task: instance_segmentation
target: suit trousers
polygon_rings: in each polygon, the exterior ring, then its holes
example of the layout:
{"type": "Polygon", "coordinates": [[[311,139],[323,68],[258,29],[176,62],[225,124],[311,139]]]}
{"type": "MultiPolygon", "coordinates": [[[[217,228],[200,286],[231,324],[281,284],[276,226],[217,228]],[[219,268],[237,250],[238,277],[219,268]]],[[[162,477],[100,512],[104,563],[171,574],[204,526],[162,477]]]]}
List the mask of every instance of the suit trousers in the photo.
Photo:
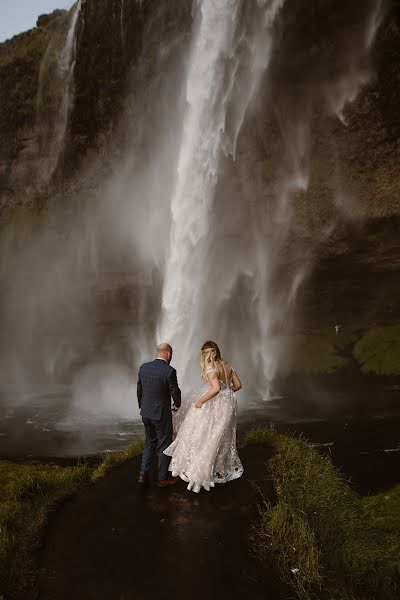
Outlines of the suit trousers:
{"type": "Polygon", "coordinates": [[[167,479],[169,477],[168,468],[171,458],[162,453],[172,442],[173,429],[172,422],[172,414],[159,420],[150,419],[146,417],[142,417],[145,430],[145,446],[143,452],[140,474],[145,474],[149,471],[153,459],[156,453],[158,458],[158,470],[159,480],[167,479]]]}

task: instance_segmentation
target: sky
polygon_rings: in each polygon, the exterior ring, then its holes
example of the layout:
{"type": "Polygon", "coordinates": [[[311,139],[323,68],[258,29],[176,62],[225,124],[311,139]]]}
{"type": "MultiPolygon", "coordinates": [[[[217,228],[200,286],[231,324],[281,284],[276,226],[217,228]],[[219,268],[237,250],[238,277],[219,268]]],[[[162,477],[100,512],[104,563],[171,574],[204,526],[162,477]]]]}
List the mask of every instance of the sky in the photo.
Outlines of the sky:
{"type": "Polygon", "coordinates": [[[55,8],[61,8],[68,9],[74,4],[74,0],[0,0],[0,42],[10,38],[14,35],[30,29],[35,26],[37,18],[40,14],[44,14],[52,12],[55,8]]]}

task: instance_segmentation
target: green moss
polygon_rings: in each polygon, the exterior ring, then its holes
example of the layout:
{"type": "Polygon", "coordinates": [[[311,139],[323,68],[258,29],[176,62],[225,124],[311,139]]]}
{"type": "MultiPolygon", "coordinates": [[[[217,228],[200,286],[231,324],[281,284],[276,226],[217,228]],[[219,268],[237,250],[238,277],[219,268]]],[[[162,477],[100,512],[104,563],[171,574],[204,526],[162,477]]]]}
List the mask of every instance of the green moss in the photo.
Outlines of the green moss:
{"type": "Polygon", "coordinates": [[[67,12],[54,19],[48,28],[35,28],[17,37],[9,53],[0,57],[0,127],[6,131],[14,131],[21,127],[34,125],[36,116],[36,104],[40,67],[42,59],[49,43],[50,38],[54,38],[56,45],[65,35],[68,20],[67,12]]]}
{"type": "Polygon", "coordinates": [[[368,331],[356,344],[353,351],[354,356],[360,365],[362,373],[372,373],[380,375],[400,375],[400,324],[391,326],[374,328],[368,331]]]}
{"type": "MultiPolygon", "coordinates": [[[[275,448],[276,454],[269,462],[269,471],[275,486],[277,501],[275,505],[266,504],[261,511],[261,517],[253,532],[253,547],[261,559],[272,549],[284,577],[294,589],[297,597],[306,600],[364,600],[368,598],[387,600],[398,598],[400,586],[400,538],[396,518],[389,515],[384,494],[363,500],[351,489],[328,458],[321,455],[307,444],[304,440],[281,434],[272,429],[258,429],[247,433],[243,443],[268,443],[275,448]]],[[[397,514],[400,509],[398,488],[388,494],[392,499],[392,509],[397,514]]]]}
{"type": "Polygon", "coordinates": [[[331,373],[343,367],[347,364],[347,359],[340,355],[329,335],[316,333],[308,335],[294,335],[287,340],[289,348],[289,356],[287,362],[287,368],[290,373],[317,373],[326,374],[331,373]]]}
{"type": "Polygon", "coordinates": [[[0,60],[0,91],[1,115],[2,121],[0,125],[7,130],[11,125],[13,129],[34,122],[36,107],[36,97],[41,59],[46,49],[49,37],[47,30],[35,29],[22,36],[20,41],[15,47],[11,53],[0,60]]]}
{"type": "Polygon", "coordinates": [[[398,324],[366,330],[365,324],[354,324],[350,326],[344,326],[340,333],[336,334],[333,327],[315,330],[305,333],[291,336],[286,339],[288,350],[286,359],[284,362],[287,373],[302,373],[329,374],[348,365],[352,353],[360,366],[363,373],[373,373],[379,375],[400,375],[400,325],[398,324]]]}

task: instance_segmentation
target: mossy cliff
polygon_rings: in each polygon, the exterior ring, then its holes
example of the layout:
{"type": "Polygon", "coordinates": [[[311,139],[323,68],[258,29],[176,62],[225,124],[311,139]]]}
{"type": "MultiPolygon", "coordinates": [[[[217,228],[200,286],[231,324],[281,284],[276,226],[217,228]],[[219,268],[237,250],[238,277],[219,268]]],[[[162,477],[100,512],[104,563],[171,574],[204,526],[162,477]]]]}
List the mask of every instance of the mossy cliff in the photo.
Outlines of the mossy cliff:
{"type": "Polygon", "coordinates": [[[64,10],[39,17],[37,27],[0,45],[0,137],[1,141],[0,168],[0,223],[8,220],[8,215],[17,205],[35,202],[39,196],[50,199],[58,189],[87,165],[97,160],[105,154],[122,115],[128,112],[131,118],[141,118],[135,112],[135,97],[154,75],[161,46],[171,35],[175,38],[184,35],[191,27],[191,2],[186,0],[175,5],[148,0],[142,2],[117,0],[83,0],[77,26],[76,57],[74,72],[74,98],[69,117],[63,159],[49,186],[43,187],[37,179],[40,150],[38,145],[37,100],[41,62],[51,42],[56,47],[64,43],[71,16],[64,10]]]}
{"type": "MultiPolygon", "coordinates": [[[[301,290],[298,305],[303,328],[295,333],[297,353],[303,360],[293,368],[307,370],[310,360],[316,370],[329,372],[345,365],[354,346],[369,329],[394,325],[400,322],[398,265],[400,260],[399,228],[400,224],[400,118],[398,108],[400,97],[400,7],[393,1],[387,9],[364,69],[370,77],[353,103],[344,108],[345,125],[314,103],[311,108],[309,189],[294,199],[295,207],[290,237],[291,251],[282,260],[282,273],[295,262],[302,262],[311,247],[314,259],[310,277],[301,290]],[[331,343],[331,332],[337,322],[356,336],[344,350],[331,343]],[[315,356],[323,362],[317,370],[315,356]]],[[[164,66],[169,43],[182,46],[184,55],[192,26],[192,0],[173,2],[153,0],[83,0],[76,33],[74,92],[61,158],[51,179],[44,183],[37,175],[42,169],[37,126],[37,99],[41,64],[51,40],[63,44],[72,13],[60,11],[40,17],[36,28],[0,45],[0,236],[10,224],[23,223],[24,230],[29,230],[31,219],[55,201],[68,204],[69,188],[78,181],[89,188],[88,173],[96,187],[116,158],[126,132],[120,123],[139,123],[145,119],[143,112],[144,96],[158,94],[157,75],[164,66]]],[[[284,5],[279,27],[284,23],[285,44],[273,53],[270,71],[273,93],[272,104],[279,106],[289,98],[289,113],[310,82],[326,80],[325,69],[334,79],[342,67],[336,46],[344,26],[332,1],[311,3],[296,0],[284,5]],[[332,31],[339,37],[331,39],[332,31]]],[[[236,156],[229,189],[251,188],[253,197],[265,202],[271,188],[271,175],[279,170],[280,149],[285,145],[276,114],[259,102],[241,131],[236,156]]],[[[359,357],[364,371],[371,369],[371,360],[354,349],[354,357],[359,357]]],[[[229,169],[221,178],[221,188],[231,173],[229,169]]],[[[146,115],[146,126],[152,127],[151,115],[146,115]]],[[[382,373],[389,369],[382,364],[375,370],[382,373]]]]}
{"type": "MultiPolygon", "coordinates": [[[[190,0],[174,2],[107,0],[83,0],[77,30],[74,103],[68,125],[68,141],[62,173],[64,177],[78,171],[89,157],[102,156],[123,113],[128,111],[132,119],[141,119],[135,112],[136,96],[148,86],[157,69],[160,53],[170,38],[183,38],[190,32],[192,23],[192,4],[190,0]]],[[[321,209],[331,204],[333,177],[343,172],[347,196],[360,198],[359,211],[372,218],[400,214],[398,162],[400,155],[400,120],[397,108],[400,92],[400,9],[393,3],[380,26],[372,54],[369,68],[372,78],[354,103],[346,109],[346,128],[336,119],[318,121],[317,114],[313,128],[313,165],[307,199],[297,201],[312,207],[316,226],[325,219],[327,212],[321,209]]],[[[69,24],[66,11],[55,11],[52,15],[40,17],[36,28],[0,45],[0,134],[2,141],[2,153],[0,161],[0,192],[2,200],[12,197],[14,202],[28,198],[14,173],[18,174],[17,163],[25,160],[34,135],[36,114],[35,110],[40,64],[52,34],[69,24]]],[[[304,79],[305,65],[309,65],[309,77],[318,77],[321,64],[334,75],[340,67],[335,49],[323,36],[311,31],[309,44],[299,43],[311,18],[317,22],[322,8],[305,9],[300,1],[284,7],[285,33],[288,49],[274,53],[271,71],[278,101],[281,82],[295,86],[308,84],[304,79]],[[285,52],[292,57],[288,61],[285,52]]],[[[274,129],[259,106],[256,122],[251,130],[252,162],[263,163],[268,174],[268,144],[278,143],[274,129]],[[254,139],[265,142],[261,151],[254,139]]],[[[339,28],[332,10],[332,23],[325,23],[324,27],[339,28]]],[[[245,131],[242,147],[247,148],[245,131]]]]}

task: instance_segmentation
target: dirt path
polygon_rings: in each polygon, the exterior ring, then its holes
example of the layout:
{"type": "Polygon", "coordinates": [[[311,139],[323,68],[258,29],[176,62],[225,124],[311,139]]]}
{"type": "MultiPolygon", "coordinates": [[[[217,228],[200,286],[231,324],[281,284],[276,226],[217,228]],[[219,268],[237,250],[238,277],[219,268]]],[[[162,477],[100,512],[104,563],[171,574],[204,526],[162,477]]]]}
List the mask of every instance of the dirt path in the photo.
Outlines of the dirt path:
{"type": "Polygon", "coordinates": [[[270,453],[266,448],[250,447],[241,452],[246,475],[240,480],[197,495],[188,492],[182,481],[173,488],[161,490],[151,485],[145,492],[136,483],[138,460],[129,461],[114,470],[101,481],[65,503],[52,517],[46,532],[44,546],[39,555],[40,572],[38,597],[42,600],[141,600],[214,598],[276,600],[286,598],[288,593],[273,565],[264,567],[262,575],[256,562],[249,554],[249,526],[256,519],[261,490],[265,497],[271,498],[272,492],[265,465],[270,453]],[[255,488],[251,481],[256,481],[259,489],[255,488]]]}

